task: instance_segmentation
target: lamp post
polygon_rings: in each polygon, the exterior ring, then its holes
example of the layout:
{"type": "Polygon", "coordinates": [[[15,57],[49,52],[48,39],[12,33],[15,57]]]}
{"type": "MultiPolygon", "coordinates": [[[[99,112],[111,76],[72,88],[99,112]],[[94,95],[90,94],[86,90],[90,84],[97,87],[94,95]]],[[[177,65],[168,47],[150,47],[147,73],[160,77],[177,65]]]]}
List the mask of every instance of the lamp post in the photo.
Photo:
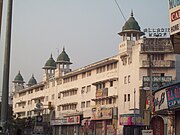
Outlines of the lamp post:
{"type": "Polygon", "coordinates": [[[7,129],[8,115],[8,111],[9,103],[8,105],[9,95],[9,77],[10,61],[10,57],[11,41],[11,32],[12,16],[12,10],[13,0],[8,0],[7,6],[7,10],[6,25],[6,32],[5,43],[4,60],[3,77],[2,95],[1,114],[1,126],[4,133],[5,133],[6,129],[7,129]]]}

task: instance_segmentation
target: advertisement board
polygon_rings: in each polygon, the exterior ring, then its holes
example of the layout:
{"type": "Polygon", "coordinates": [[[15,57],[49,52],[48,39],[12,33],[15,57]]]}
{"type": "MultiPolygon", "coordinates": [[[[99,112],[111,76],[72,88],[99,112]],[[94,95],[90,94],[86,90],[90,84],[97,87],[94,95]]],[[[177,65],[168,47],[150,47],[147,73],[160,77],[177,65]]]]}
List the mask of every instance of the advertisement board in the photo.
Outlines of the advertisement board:
{"type": "Polygon", "coordinates": [[[108,88],[102,88],[104,89],[100,89],[96,90],[96,98],[98,98],[108,96],[108,88]]]}
{"type": "Polygon", "coordinates": [[[142,116],[139,114],[122,114],[121,116],[120,114],[119,121],[120,125],[142,125],[143,124],[142,121],[142,116]]]}
{"type": "Polygon", "coordinates": [[[179,107],[180,105],[180,84],[166,88],[167,101],[168,107],[168,108],[179,107]]]}
{"type": "Polygon", "coordinates": [[[168,109],[167,100],[166,93],[166,89],[163,89],[159,91],[154,94],[154,107],[155,111],[154,109],[155,112],[158,111],[165,109],[168,109]]]}
{"type": "MultiPolygon", "coordinates": [[[[152,90],[155,90],[172,82],[172,76],[152,76],[152,90]]],[[[146,90],[151,90],[146,88],[150,88],[150,77],[148,76],[143,76],[143,88],[148,89],[146,90]]]]}
{"type": "Polygon", "coordinates": [[[80,124],[80,116],[70,116],[60,119],[55,119],[50,121],[50,125],[69,125],[80,124]]]}
{"type": "Polygon", "coordinates": [[[179,0],[169,0],[169,13],[170,27],[170,35],[172,35],[180,32],[180,4],[179,0]]]}
{"type": "Polygon", "coordinates": [[[92,119],[95,120],[108,119],[112,119],[112,108],[108,108],[96,107],[97,108],[92,108],[92,119]]]}

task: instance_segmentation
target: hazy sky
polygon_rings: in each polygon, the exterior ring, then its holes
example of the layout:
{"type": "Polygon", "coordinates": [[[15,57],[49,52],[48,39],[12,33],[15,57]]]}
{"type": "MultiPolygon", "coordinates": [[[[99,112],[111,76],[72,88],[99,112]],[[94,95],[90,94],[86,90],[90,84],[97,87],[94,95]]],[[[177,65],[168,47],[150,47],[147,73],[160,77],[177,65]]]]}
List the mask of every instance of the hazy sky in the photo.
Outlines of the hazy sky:
{"type": "MultiPolygon", "coordinates": [[[[54,59],[56,60],[59,52],[60,54],[64,46],[73,64],[71,66],[73,70],[81,67],[112,56],[118,54],[118,45],[121,41],[121,37],[117,33],[121,31],[125,21],[120,12],[114,0],[14,0],[13,11],[12,37],[11,58],[10,81],[10,85],[20,69],[20,71],[25,81],[27,84],[33,73],[38,82],[42,81],[44,71],[42,68],[52,53],[54,59]]],[[[142,30],[145,28],[165,28],[169,27],[168,8],[168,0],[117,0],[127,21],[128,17],[129,18],[131,10],[133,10],[135,19],[139,22],[142,30]]],[[[6,8],[7,4],[5,0],[4,4],[2,34],[0,49],[0,88],[2,84],[2,76],[4,44],[6,8]]]]}

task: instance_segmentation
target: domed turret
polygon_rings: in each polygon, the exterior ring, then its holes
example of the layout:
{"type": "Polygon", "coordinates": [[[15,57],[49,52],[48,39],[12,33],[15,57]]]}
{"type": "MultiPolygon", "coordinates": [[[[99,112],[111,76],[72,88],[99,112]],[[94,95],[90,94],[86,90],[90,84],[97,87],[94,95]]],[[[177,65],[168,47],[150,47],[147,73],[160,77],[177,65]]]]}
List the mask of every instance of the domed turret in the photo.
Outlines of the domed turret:
{"type": "Polygon", "coordinates": [[[135,30],[140,31],[140,27],[138,23],[133,16],[133,12],[131,12],[131,16],[125,24],[122,29],[122,31],[135,30]]]}
{"type": "Polygon", "coordinates": [[[52,56],[52,53],[50,57],[45,64],[46,65],[42,68],[45,70],[44,81],[48,81],[49,79],[54,77],[56,67],[56,63],[52,56]]]}
{"type": "Polygon", "coordinates": [[[13,84],[13,91],[17,91],[23,89],[24,87],[24,83],[25,83],[23,78],[20,72],[20,70],[18,73],[12,82],[13,82],[14,86],[13,84]]]}
{"type": "Polygon", "coordinates": [[[63,51],[61,53],[58,57],[56,63],[71,63],[70,60],[70,59],[67,53],[66,52],[64,47],[63,46],[63,51]]]}
{"type": "Polygon", "coordinates": [[[144,32],[142,32],[140,27],[138,23],[133,16],[133,12],[132,10],[130,18],[128,19],[122,28],[122,32],[117,33],[121,36],[123,36],[123,41],[127,39],[127,37],[130,37],[130,41],[131,39],[132,41],[133,37],[137,37],[136,38],[137,41],[140,37],[140,36],[144,35],[144,32]]]}
{"type": "Polygon", "coordinates": [[[55,69],[56,67],[56,63],[52,56],[52,53],[50,57],[45,64],[46,65],[42,68],[45,69],[55,69]]]}
{"type": "Polygon", "coordinates": [[[34,75],[32,75],[32,76],[28,82],[28,84],[26,85],[31,86],[37,84],[37,82],[35,78],[34,79],[34,75]]]}
{"type": "Polygon", "coordinates": [[[13,83],[17,83],[21,84],[25,83],[21,74],[20,72],[20,70],[14,79],[13,83]]]}
{"type": "Polygon", "coordinates": [[[66,52],[64,47],[63,46],[63,51],[61,53],[58,57],[56,62],[57,68],[56,70],[58,70],[58,77],[63,75],[71,71],[70,67],[69,69],[70,64],[72,64],[70,61],[70,59],[67,53],[66,52]]]}

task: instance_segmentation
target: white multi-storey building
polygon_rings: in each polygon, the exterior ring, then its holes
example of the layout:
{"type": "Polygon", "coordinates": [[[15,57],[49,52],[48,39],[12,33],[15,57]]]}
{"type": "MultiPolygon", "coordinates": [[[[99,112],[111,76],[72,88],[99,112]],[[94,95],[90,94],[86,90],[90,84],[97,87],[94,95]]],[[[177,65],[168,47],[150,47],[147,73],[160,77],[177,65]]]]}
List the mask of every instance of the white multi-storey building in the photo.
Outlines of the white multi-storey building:
{"type": "Polygon", "coordinates": [[[146,110],[150,104],[146,104],[148,100],[148,93],[147,88],[149,88],[149,79],[152,79],[153,88],[158,87],[163,84],[177,79],[177,71],[176,64],[177,55],[173,54],[173,49],[169,38],[139,38],[144,34],[140,29],[139,25],[131,13],[129,20],[125,24],[119,34],[122,38],[122,41],[119,45],[119,53],[114,56],[72,71],[70,68],[71,61],[64,48],[62,52],[55,61],[51,55],[43,68],[45,71],[43,81],[39,83],[37,83],[33,75],[29,81],[27,87],[24,86],[24,81],[19,71],[13,82],[14,84],[13,93],[13,110],[17,117],[24,118],[40,115],[44,116],[44,121],[50,121],[50,123],[53,128],[53,133],[57,135],[66,134],[71,135],[76,134],[86,134],[107,135],[116,133],[128,135],[135,134],[139,135],[144,126],[148,125],[148,111],[146,110]]]}

